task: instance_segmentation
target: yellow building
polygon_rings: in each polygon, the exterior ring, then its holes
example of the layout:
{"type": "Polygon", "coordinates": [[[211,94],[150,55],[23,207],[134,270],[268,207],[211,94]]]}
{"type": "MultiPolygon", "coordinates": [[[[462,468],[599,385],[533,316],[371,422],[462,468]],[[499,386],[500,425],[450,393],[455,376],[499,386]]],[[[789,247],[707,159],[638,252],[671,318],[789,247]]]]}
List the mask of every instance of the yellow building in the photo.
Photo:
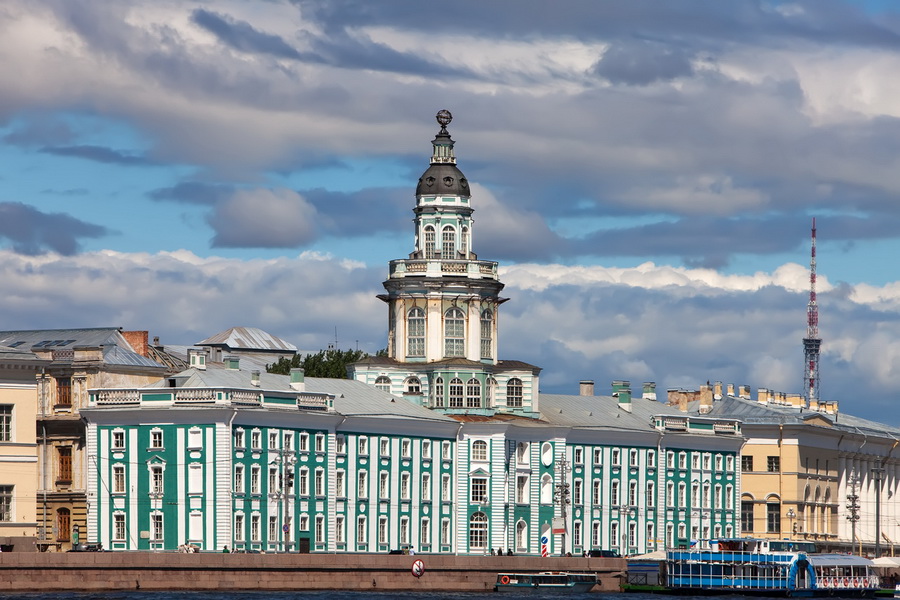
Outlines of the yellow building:
{"type": "Polygon", "coordinates": [[[43,364],[31,353],[0,345],[0,549],[5,552],[16,551],[34,551],[37,531],[36,508],[38,473],[37,448],[35,432],[36,406],[36,376],[43,364]]]}
{"type": "Polygon", "coordinates": [[[883,555],[894,540],[900,540],[900,505],[896,500],[900,491],[900,429],[838,412],[837,402],[820,402],[808,407],[800,395],[758,389],[754,399],[748,386],[722,388],[722,384],[704,385],[696,393],[670,389],[668,401],[688,411],[740,419],[746,440],[741,452],[741,536],[814,541],[823,549],[874,553],[877,545],[883,555]]]}

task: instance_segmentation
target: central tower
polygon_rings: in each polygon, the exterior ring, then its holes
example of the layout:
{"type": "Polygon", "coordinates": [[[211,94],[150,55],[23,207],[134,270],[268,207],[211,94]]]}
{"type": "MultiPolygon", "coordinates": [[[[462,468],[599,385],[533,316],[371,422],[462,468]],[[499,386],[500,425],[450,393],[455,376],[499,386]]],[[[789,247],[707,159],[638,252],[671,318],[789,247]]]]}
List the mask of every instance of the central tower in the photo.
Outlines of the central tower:
{"type": "Polygon", "coordinates": [[[414,248],[407,258],[390,261],[388,279],[382,283],[387,293],[377,296],[388,305],[387,357],[371,357],[349,367],[351,376],[421,404],[446,412],[492,414],[498,411],[537,416],[538,368],[521,362],[501,361],[497,359],[499,307],[506,300],[499,295],[504,286],[499,279],[497,262],[479,260],[473,249],[473,212],[469,182],[457,166],[454,145],[447,128],[453,118],[448,110],[440,110],[436,117],[440,129],[432,142],[433,150],[429,166],[418,180],[414,213],[414,248]]]}

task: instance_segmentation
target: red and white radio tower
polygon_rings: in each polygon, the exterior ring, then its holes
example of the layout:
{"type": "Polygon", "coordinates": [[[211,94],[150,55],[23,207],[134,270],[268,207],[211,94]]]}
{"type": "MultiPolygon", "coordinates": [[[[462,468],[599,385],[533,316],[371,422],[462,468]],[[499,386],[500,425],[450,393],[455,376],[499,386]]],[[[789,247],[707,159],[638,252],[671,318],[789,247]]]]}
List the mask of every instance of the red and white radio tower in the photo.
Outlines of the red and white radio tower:
{"type": "Polygon", "coordinates": [[[818,309],[816,297],[816,223],[814,217],[812,221],[811,240],[810,285],[810,294],[807,309],[807,334],[803,341],[805,362],[804,373],[804,385],[807,405],[819,401],[819,365],[821,341],[818,331],[818,309]]]}

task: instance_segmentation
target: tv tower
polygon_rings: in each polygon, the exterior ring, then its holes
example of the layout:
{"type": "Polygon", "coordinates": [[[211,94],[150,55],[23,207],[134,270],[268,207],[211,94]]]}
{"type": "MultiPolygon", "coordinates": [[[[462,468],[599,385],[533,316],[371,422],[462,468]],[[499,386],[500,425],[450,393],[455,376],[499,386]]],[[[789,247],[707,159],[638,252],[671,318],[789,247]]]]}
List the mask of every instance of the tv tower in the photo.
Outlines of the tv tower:
{"type": "Polygon", "coordinates": [[[805,362],[804,371],[804,384],[807,406],[819,400],[819,364],[821,340],[818,331],[818,309],[816,295],[816,222],[814,217],[812,221],[811,240],[810,283],[810,294],[807,309],[807,334],[803,341],[805,362]]]}

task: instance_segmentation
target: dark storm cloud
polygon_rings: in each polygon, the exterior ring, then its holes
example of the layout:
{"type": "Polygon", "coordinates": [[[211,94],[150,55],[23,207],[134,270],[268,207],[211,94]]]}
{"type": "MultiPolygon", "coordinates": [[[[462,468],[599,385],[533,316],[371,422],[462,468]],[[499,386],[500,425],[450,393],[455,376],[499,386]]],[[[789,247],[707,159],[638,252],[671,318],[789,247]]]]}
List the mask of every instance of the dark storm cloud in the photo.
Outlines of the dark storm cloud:
{"type": "Polygon", "coordinates": [[[694,74],[691,62],[692,55],[681,48],[668,46],[648,40],[626,40],[616,42],[608,48],[593,68],[593,72],[615,84],[638,85],[646,85],[661,80],[665,81],[694,74]]]}
{"type": "Polygon", "coordinates": [[[212,184],[200,182],[183,182],[174,186],[153,190],[147,194],[152,199],[158,201],[168,201],[188,204],[213,205],[228,198],[235,190],[234,186],[227,184],[212,184]]]}
{"type": "Polygon", "coordinates": [[[212,33],[222,42],[235,49],[246,52],[267,54],[282,58],[299,60],[302,56],[299,52],[279,36],[261,32],[245,21],[237,21],[228,16],[203,9],[195,9],[191,15],[191,19],[194,23],[212,33]]]}
{"type": "Polygon", "coordinates": [[[22,254],[35,255],[50,251],[65,255],[75,254],[79,248],[78,238],[97,238],[110,234],[109,230],[101,226],[88,223],[62,213],[44,213],[24,204],[15,202],[0,203],[0,238],[5,238],[11,242],[14,251],[22,254]]]}
{"type": "Polygon", "coordinates": [[[54,155],[78,158],[109,164],[116,164],[126,166],[150,166],[156,163],[141,155],[129,154],[106,147],[93,145],[76,145],[74,146],[50,146],[41,148],[40,152],[54,155]]]}

